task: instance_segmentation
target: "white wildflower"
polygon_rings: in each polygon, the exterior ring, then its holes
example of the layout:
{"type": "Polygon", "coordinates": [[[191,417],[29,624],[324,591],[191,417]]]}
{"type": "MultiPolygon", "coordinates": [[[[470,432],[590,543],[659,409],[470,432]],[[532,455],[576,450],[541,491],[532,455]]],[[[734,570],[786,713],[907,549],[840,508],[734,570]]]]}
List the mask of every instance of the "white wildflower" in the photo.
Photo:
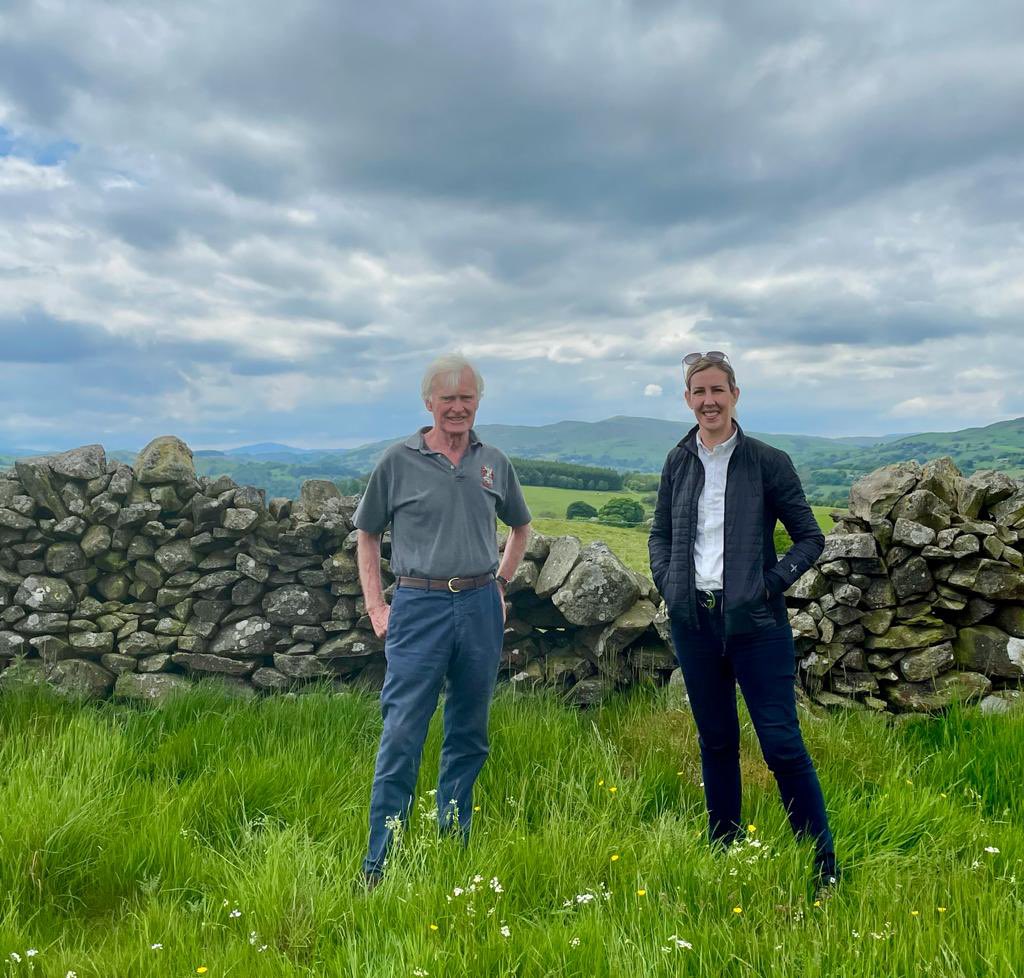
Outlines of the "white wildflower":
{"type": "Polygon", "coordinates": [[[1000,849],[994,846],[988,846],[983,850],[987,853],[994,854],[1000,854],[1000,849]]]}
{"type": "Polygon", "coordinates": [[[490,881],[490,887],[494,893],[499,894],[503,892],[503,888],[499,881],[497,877],[493,877],[490,881]]]}
{"type": "Polygon", "coordinates": [[[501,936],[507,939],[511,937],[511,932],[509,926],[503,922],[500,927],[500,932],[501,936]]]}
{"type": "Polygon", "coordinates": [[[238,918],[242,915],[242,911],[238,908],[234,908],[229,914],[229,918],[238,918]]]}
{"type": "Polygon", "coordinates": [[[429,975],[428,971],[422,968],[413,968],[412,974],[418,978],[424,978],[429,975]]]}
{"type": "Polygon", "coordinates": [[[163,943],[157,942],[151,944],[151,950],[159,950],[163,949],[163,943]]]}
{"type": "Polygon", "coordinates": [[[11,961],[15,963],[20,963],[22,959],[20,954],[16,952],[12,951],[9,956],[11,961]]]}
{"type": "Polygon", "coordinates": [[[30,948],[26,950],[26,956],[30,958],[35,956],[38,954],[38,950],[34,948],[30,948]]]}
{"type": "Polygon", "coordinates": [[[455,886],[453,890],[453,895],[457,897],[462,895],[464,891],[462,887],[455,886]]]}
{"type": "Polygon", "coordinates": [[[668,952],[675,950],[690,950],[693,946],[690,942],[675,935],[671,935],[668,939],[668,946],[663,946],[661,951],[668,952]]]}

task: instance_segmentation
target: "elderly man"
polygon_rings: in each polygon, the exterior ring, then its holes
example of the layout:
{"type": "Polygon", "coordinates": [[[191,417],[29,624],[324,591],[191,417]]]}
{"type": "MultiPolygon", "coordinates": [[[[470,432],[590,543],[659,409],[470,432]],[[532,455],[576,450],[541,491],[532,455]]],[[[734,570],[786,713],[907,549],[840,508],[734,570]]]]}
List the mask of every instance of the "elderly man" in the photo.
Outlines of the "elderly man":
{"type": "Polygon", "coordinates": [[[711,841],[727,845],[741,836],[740,736],[735,690],[738,681],[766,761],[775,777],[793,830],[813,839],[816,849],[815,897],[826,897],[837,884],[834,848],[818,778],[801,736],[795,705],[795,653],[783,592],[815,562],[825,543],[788,455],[744,434],[734,417],[739,394],[735,374],[724,353],[714,351],[685,356],[685,399],[698,422],[669,454],[662,473],[649,545],[652,576],[667,605],[676,655],[684,677],[698,731],[711,841]],[[781,560],[776,557],[773,538],[776,521],[781,519],[794,543],[781,560]]]}
{"type": "Polygon", "coordinates": [[[523,556],[530,533],[530,516],[513,466],[501,451],[480,441],[472,429],[484,382],[475,367],[460,356],[445,356],[432,363],[423,377],[422,396],[434,422],[386,451],[373,472],[354,518],[357,529],[359,574],[368,613],[377,636],[385,638],[386,676],[381,698],[383,726],[371,796],[369,844],[363,867],[365,884],[371,888],[380,881],[394,829],[406,819],[411,805],[428,725],[445,682],[444,731],[437,796],[439,828],[469,838],[474,783],[488,755],[488,715],[497,675],[505,621],[505,590],[523,556]],[[380,576],[380,534],[391,525],[391,569],[398,581],[391,608],[384,601],[380,576]],[[512,528],[499,567],[495,516],[512,528]]]}

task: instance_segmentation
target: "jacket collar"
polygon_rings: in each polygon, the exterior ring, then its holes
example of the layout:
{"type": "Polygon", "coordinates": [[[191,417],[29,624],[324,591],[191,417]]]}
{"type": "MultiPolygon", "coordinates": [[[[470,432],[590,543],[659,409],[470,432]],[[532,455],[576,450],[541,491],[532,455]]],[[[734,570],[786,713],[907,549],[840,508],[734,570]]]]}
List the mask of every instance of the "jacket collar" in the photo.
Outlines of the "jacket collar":
{"type": "MultiPolygon", "coordinates": [[[[695,455],[698,455],[697,444],[697,434],[699,430],[699,425],[695,424],[688,432],[683,439],[678,442],[677,447],[681,448],[695,455]]],[[[740,448],[745,440],[745,436],[741,426],[734,418],[733,420],[736,430],[736,450],[740,448]]]]}

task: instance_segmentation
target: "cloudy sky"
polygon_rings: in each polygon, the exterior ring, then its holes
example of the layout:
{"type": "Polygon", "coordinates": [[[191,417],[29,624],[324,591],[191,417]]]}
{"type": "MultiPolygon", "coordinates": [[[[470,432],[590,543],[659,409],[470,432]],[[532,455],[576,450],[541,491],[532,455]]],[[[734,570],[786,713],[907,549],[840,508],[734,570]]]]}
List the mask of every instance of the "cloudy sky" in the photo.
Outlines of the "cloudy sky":
{"type": "Polygon", "coordinates": [[[479,361],[488,383],[480,421],[534,424],[626,414],[683,419],[679,357],[692,350],[726,349],[740,374],[742,420],[753,430],[841,435],[953,429],[1024,415],[1024,9],[1018,0],[799,0],[672,3],[667,0],[357,0],[3,1],[0,28],[0,446],[51,449],[89,442],[135,448],[157,434],[177,433],[195,447],[228,447],[265,439],[312,447],[344,446],[405,432],[420,422],[419,373],[435,353],[457,348],[479,361]]]}

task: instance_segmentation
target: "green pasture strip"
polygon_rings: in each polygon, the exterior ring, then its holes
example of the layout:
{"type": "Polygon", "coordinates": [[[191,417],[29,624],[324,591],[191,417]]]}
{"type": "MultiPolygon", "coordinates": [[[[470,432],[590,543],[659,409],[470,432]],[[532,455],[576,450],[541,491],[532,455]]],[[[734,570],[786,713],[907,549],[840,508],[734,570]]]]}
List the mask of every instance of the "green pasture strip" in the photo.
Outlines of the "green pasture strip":
{"type": "Polygon", "coordinates": [[[626,565],[650,578],[647,528],[642,526],[637,528],[608,526],[584,520],[570,520],[535,519],[532,525],[537,532],[551,536],[575,535],[584,544],[596,541],[604,542],[626,565]]]}
{"type": "MultiPolygon", "coordinates": [[[[829,506],[812,506],[811,508],[816,520],[824,533],[828,533],[834,525],[834,521],[830,515],[834,508],[829,506]]],[[[792,543],[791,538],[780,522],[776,526],[774,539],[777,553],[781,554],[788,550],[792,543]]]]}
{"type": "MultiPolygon", "coordinates": [[[[643,505],[643,498],[646,494],[624,491],[620,492],[568,489],[534,486],[522,486],[524,495],[534,518],[555,519],[564,519],[567,508],[572,502],[579,500],[589,504],[598,510],[607,502],[616,498],[625,498],[634,499],[643,505]]],[[[651,515],[651,507],[645,506],[646,515],[651,515]]]]}
{"type": "Polygon", "coordinates": [[[317,693],[240,702],[210,685],[155,709],[109,704],[81,708],[44,693],[0,695],[0,954],[5,976],[267,976],[639,976],[713,975],[746,976],[1019,975],[1024,885],[1024,715],[984,716],[976,712],[892,722],[871,713],[802,718],[806,739],[819,768],[846,877],[838,896],[821,908],[808,903],[809,845],[794,842],[744,713],[742,753],[748,840],[727,854],[707,849],[697,742],[689,713],[671,708],[665,690],[640,689],[588,714],[567,710],[554,697],[500,691],[493,710],[492,753],[477,788],[474,836],[467,850],[437,836],[430,794],[439,755],[440,718],[430,728],[416,807],[382,886],[369,896],[354,886],[365,842],[366,808],[380,721],[374,697],[317,693]]]}
{"type": "MultiPolygon", "coordinates": [[[[552,536],[576,535],[584,544],[596,541],[605,542],[609,547],[626,565],[643,574],[650,576],[647,540],[647,527],[615,527],[585,520],[572,520],[535,518],[532,525],[538,532],[552,536]]],[[[828,532],[834,524],[829,514],[831,507],[812,507],[815,516],[824,532],[828,532]]],[[[776,549],[780,554],[790,547],[790,539],[780,524],[776,531],[776,549]]]]}

